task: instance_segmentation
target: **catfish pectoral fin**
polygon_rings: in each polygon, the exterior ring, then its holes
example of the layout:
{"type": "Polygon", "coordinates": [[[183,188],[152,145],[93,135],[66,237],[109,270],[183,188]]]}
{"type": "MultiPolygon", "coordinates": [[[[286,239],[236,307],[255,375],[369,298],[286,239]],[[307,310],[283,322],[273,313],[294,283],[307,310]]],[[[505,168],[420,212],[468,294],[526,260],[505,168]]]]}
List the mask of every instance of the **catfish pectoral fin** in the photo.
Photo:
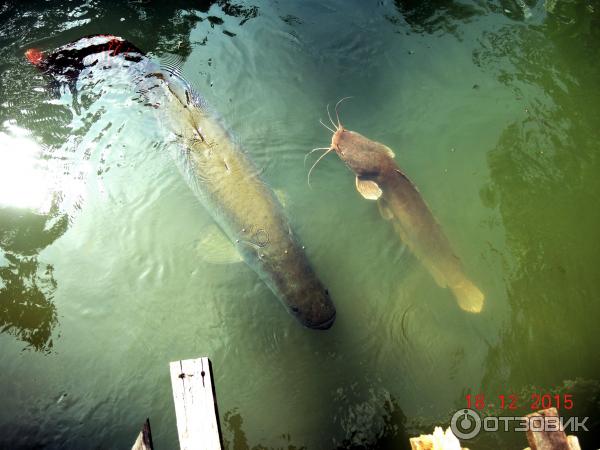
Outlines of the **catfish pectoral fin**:
{"type": "Polygon", "coordinates": [[[390,220],[394,219],[393,213],[392,212],[389,208],[386,202],[381,198],[377,201],[378,208],[381,216],[386,220],[390,220]]]}
{"type": "Polygon", "coordinates": [[[484,305],[485,296],[470,280],[466,279],[458,285],[451,287],[451,289],[456,298],[459,305],[462,309],[468,312],[477,313],[481,312],[484,305]]]}
{"type": "Polygon", "coordinates": [[[380,198],[383,192],[377,183],[371,180],[360,179],[357,175],[356,180],[356,186],[359,193],[365,198],[371,200],[376,200],[380,198]]]}
{"type": "Polygon", "coordinates": [[[206,262],[214,264],[227,264],[240,262],[242,261],[242,257],[232,243],[218,227],[213,224],[207,229],[202,237],[199,241],[197,247],[201,257],[206,262]]]}
{"type": "Polygon", "coordinates": [[[279,189],[274,189],[274,191],[275,195],[281,204],[284,208],[287,207],[288,200],[288,196],[287,195],[283,190],[279,189]]]}
{"type": "Polygon", "coordinates": [[[383,145],[384,148],[386,152],[391,158],[395,158],[395,153],[387,146],[383,145]]]}

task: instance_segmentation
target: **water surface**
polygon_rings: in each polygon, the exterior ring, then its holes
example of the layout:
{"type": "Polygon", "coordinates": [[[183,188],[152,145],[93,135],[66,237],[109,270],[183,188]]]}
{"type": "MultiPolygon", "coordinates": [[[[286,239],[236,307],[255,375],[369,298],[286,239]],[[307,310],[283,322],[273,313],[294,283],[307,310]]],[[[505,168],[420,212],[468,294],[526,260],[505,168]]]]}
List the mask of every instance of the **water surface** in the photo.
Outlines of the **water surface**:
{"type": "MultiPolygon", "coordinates": [[[[583,448],[597,448],[599,378],[599,257],[600,23],[596,1],[376,1],[214,2],[71,2],[66,6],[37,2],[0,5],[0,418],[0,446],[8,448],[123,448],[131,444],[145,416],[151,419],[156,449],[178,447],[167,362],[206,355],[212,358],[224,436],[228,448],[407,448],[407,438],[448,422],[453,412],[466,406],[465,394],[483,394],[496,411],[498,394],[518,394],[526,414],[531,393],[571,393],[575,398],[576,414],[591,416],[592,432],[578,434],[583,448]],[[332,330],[320,333],[300,327],[249,267],[212,265],[203,261],[197,243],[212,223],[177,171],[155,114],[136,99],[126,79],[114,78],[73,92],[48,90],[48,83],[22,56],[27,47],[51,49],[84,35],[107,32],[122,36],[154,56],[181,61],[183,74],[221,115],[272,186],[285,194],[286,211],[337,306],[339,316],[332,330]],[[303,159],[309,149],[329,145],[330,133],[319,124],[327,104],[352,95],[340,110],[343,124],[393,148],[398,163],[419,187],[473,279],[488,296],[485,311],[475,316],[459,310],[449,290],[440,289],[417,259],[405,249],[374,206],[355,191],[353,176],[333,154],[317,166],[309,189],[303,159]]],[[[471,448],[524,448],[523,434],[488,433],[467,445],[471,448]]]]}

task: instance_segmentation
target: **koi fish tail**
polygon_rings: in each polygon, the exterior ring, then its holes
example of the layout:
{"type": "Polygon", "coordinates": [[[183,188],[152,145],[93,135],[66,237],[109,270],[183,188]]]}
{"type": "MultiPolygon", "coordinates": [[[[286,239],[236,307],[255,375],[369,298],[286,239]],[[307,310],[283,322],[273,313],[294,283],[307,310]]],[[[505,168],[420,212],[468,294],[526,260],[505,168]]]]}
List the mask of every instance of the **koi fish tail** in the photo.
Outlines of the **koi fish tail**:
{"type": "Polygon", "coordinates": [[[87,66],[93,66],[103,59],[102,63],[109,61],[115,56],[121,55],[128,61],[139,62],[145,54],[139,49],[129,42],[117,36],[106,34],[98,34],[84,37],[56,49],[47,54],[35,48],[30,48],[25,52],[25,56],[28,61],[42,71],[62,81],[75,80],[83,68],[87,66]]]}
{"type": "Polygon", "coordinates": [[[39,50],[34,48],[30,48],[32,49],[28,49],[25,53],[25,56],[30,63],[36,66],[41,65],[44,59],[44,54],[39,50]]]}

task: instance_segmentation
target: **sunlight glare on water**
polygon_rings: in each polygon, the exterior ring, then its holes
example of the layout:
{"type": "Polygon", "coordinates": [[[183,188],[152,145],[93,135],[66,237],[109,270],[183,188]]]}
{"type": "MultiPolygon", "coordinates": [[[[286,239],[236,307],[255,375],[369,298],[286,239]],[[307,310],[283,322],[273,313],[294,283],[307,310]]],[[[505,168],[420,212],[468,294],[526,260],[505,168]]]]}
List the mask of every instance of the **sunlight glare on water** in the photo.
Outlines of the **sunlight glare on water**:
{"type": "Polygon", "coordinates": [[[26,130],[18,127],[5,124],[3,128],[7,131],[0,133],[0,205],[4,207],[9,206],[34,210],[43,214],[49,211],[51,201],[52,183],[50,176],[44,168],[39,158],[42,152],[40,147],[26,130]]]}

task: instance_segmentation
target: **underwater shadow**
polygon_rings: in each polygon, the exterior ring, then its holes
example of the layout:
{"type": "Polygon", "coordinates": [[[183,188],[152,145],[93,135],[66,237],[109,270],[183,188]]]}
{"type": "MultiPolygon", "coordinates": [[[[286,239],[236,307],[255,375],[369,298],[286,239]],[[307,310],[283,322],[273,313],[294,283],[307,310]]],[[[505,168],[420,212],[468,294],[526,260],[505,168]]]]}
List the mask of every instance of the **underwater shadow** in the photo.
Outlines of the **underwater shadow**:
{"type": "Polygon", "coordinates": [[[53,266],[39,261],[39,253],[66,232],[68,225],[68,217],[59,213],[57,208],[53,207],[49,213],[44,215],[33,212],[11,208],[0,208],[0,333],[7,333],[27,344],[26,348],[48,353],[52,350],[54,331],[58,324],[57,313],[53,298],[57,285],[53,272],[53,266]]]}
{"type": "MultiPolygon", "coordinates": [[[[359,443],[350,435],[339,444],[326,447],[338,450],[378,450],[387,449],[406,450],[410,449],[409,436],[405,429],[406,417],[393,397],[386,399],[383,406],[384,412],[382,425],[374,438],[359,443]]],[[[275,447],[267,447],[259,444],[254,446],[250,445],[243,427],[243,416],[235,409],[225,413],[222,425],[224,433],[224,448],[228,450],[297,450],[306,449],[306,446],[299,446],[293,443],[293,437],[285,433],[281,434],[281,439],[286,443],[281,446],[275,447]]],[[[358,430],[354,432],[365,434],[370,430],[358,430]]]]}
{"type": "Polygon", "coordinates": [[[440,32],[452,34],[458,36],[460,33],[460,25],[469,21],[473,18],[486,13],[486,8],[485,3],[477,2],[465,3],[453,0],[429,0],[425,1],[413,0],[394,0],[394,5],[400,16],[388,16],[387,19],[394,24],[398,24],[402,20],[408,24],[412,32],[432,34],[440,32]]]}

